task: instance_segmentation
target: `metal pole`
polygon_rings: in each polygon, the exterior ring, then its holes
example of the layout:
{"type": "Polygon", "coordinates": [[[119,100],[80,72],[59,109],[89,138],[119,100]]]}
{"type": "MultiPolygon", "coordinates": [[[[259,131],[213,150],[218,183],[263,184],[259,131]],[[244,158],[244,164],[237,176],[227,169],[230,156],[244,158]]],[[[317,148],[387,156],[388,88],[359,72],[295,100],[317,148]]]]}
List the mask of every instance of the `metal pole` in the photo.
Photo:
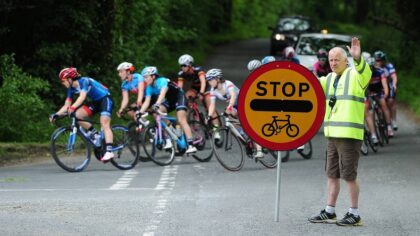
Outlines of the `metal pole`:
{"type": "Polygon", "coordinates": [[[278,151],[277,154],[277,187],[276,194],[275,211],[275,221],[278,222],[279,222],[279,211],[280,193],[281,173],[280,171],[281,169],[281,151],[278,151]]]}

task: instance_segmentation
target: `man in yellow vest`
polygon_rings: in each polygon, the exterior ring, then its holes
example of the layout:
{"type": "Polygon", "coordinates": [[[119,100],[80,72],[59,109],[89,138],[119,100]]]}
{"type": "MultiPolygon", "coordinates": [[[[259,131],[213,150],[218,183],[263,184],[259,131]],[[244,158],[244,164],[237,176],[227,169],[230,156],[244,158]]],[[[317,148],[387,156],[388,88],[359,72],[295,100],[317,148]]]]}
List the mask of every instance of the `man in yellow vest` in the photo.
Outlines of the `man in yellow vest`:
{"type": "Polygon", "coordinates": [[[340,47],[336,47],[330,50],[328,59],[332,70],[326,77],[321,77],[320,82],[324,90],[326,97],[327,108],[324,119],[324,135],[328,139],[327,150],[326,171],[328,179],[327,183],[328,193],[327,204],[326,208],[316,215],[308,219],[311,223],[335,223],[341,226],[352,226],[363,225],[358,210],[359,187],[357,176],[357,170],[360,150],[364,134],[364,94],[372,73],[369,66],[361,56],[360,40],[356,38],[352,38],[351,47],[347,47],[349,52],[354,60],[354,67],[349,67],[346,51],[340,47]],[[349,191],[351,207],[342,220],[336,220],[335,207],[340,189],[340,178],[344,179],[347,185],[349,191]]]}

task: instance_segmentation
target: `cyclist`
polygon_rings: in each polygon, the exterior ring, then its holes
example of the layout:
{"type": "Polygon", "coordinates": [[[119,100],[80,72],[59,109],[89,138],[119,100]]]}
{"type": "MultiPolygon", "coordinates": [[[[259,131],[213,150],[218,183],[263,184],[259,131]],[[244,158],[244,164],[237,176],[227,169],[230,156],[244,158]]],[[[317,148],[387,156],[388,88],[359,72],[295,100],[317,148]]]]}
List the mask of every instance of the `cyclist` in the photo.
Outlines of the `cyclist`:
{"type": "Polygon", "coordinates": [[[397,105],[395,99],[396,99],[397,85],[398,79],[395,68],[394,67],[391,63],[387,62],[387,58],[385,53],[381,51],[375,51],[374,54],[375,61],[377,66],[383,69],[386,77],[388,81],[389,91],[389,96],[387,99],[387,103],[391,116],[391,121],[393,129],[397,131],[398,127],[396,123],[396,115],[397,105]]]}
{"type": "MultiPolygon", "coordinates": [[[[136,94],[137,96],[137,102],[130,105],[132,107],[141,107],[143,101],[144,95],[144,78],[138,73],[134,73],[135,68],[132,63],[126,62],[122,62],[117,68],[118,74],[122,81],[121,87],[122,91],[122,99],[120,108],[117,112],[117,117],[121,117],[123,110],[128,106],[129,102],[129,93],[136,94]]],[[[130,117],[135,118],[135,114],[134,111],[129,111],[128,113],[130,117]]]]}
{"type": "Polygon", "coordinates": [[[300,64],[300,62],[298,58],[296,56],[294,48],[290,46],[289,46],[284,49],[284,60],[286,61],[290,61],[297,64],[300,64]]]}
{"type": "MultiPolygon", "coordinates": [[[[196,67],[192,65],[194,61],[193,57],[187,54],[183,54],[185,55],[180,56],[178,60],[179,66],[180,64],[181,70],[178,74],[178,86],[182,89],[187,88],[186,93],[185,92],[186,97],[194,97],[199,96],[201,100],[204,98],[205,94],[209,92],[209,88],[206,82],[205,75],[205,71],[200,67],[196,67]]],[[[208,98],[208,102],[210,102],[209,97],[208,98]]]]}
{"type": "Polygon", "coordinates": [[[313,73],[318,77],[327,76],[331,71],[332,73],[331,68],[328,61],[328,52],[324,49],[322,48],[318,50],[317,55],[318,60],[313,66],[313,73]]]}
{"type": "MultiPolygon", "coordinates": [[[[393,133],[390,121],[390,114],[385,100],[388,96],[389,92],[386,78],[384,72],[381,68],[375,66],[373,58],[368,58],[367,61],[372,71],[372,75],[366,92],[368,96],[374,96],[374,98],[378,103],[384,114],[386,121],[388,125],[388,134],[391,138],[393,135],[393,133]]],[[[376,134],[374,126],[374,115],[371,111],[370,103],[368,99],[366,99],[365,104],[365,117],[368,128],[371,134],[371,139],[374,144],[377,144],[378,142],[377,134],[376,134]]]]}
{"type": "MultiPolygon", "coordinates": [[[[88,77],[82,77],[75,68],[69,67],[71,68],[65,68],[60,71],[59,76],[62,85],[67,88],[67,94],[64,106],[58,111],[50,116],[50,121],[52,122],[57,118],[66,114],[66,113],[70,114],[75,113],[77,118],[82,119],[91,116],[95,113],[100,112],[100,123],[105,135],[106,147],[106,151],[104,155],[101,159],[101,161],[107,161],[113,158],[114,154],[112,153],[113,135],[111,128],[111,118],[113,103],[113,101],[107,88],[96,80],[88,77]],[[72,98],[74,94],[80,94],[74,103],[72,98]],[[88,105],[83,105],[87,97],[92,101],[86,104],[88,105]]],[[[93,127],[90,123],[84,122],[80,122],[80,125],[88,130],[89,135],[96,133],[93,127]]]]}
{"type": "MultiPolygon", "coordinates": [[[[141,114],[147,110],[151,104],[152,99],[156,99],[156,101],[152,106],[154,110],[158,110],[163,113],[171,112],[176,109],[177,119],[184,131],[187,139],[188,145],[187,153],[192,153],[197,151],[196,147],[193,146],[193,138],[191,129],[187,121],[187,103],[185,95],[182,89],[179,88],[176,84],[169,81],[169,79],[159,75],[156,67],[152,66],[148,66],[143,69],[141,73],[147,85],[145,92],[145,100],[142,105],[140,111],[141,114]]],[[[167,140],[164,149],[172,148],[172,143],[169,137],[165,137],[167,140]]]]}

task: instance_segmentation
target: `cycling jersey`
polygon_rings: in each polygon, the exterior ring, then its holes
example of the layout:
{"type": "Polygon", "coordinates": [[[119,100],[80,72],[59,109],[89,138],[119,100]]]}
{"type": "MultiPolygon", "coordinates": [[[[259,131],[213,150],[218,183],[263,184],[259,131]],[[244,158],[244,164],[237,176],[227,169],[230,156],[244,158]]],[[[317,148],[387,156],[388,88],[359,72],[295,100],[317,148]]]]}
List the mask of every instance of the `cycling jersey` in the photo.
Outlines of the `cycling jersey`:
{"type": "MultiPolygon", "coordinates": [[[[180,71],[178,74],[178,80],[180,80],[184,81],[184,87],[188,89],[190,89],[190,88],[195,90],[198,92],[200,92],[201,84],[200,78],[198,78],[202,75],[205,75],[205,73],[202,67],[192,67],[193,71],[191,74],[180,71]]],[[[208,86],[206,82],[206,90],[204,91],[209,91],[208,86]]]]}
{"type": "Polygon", "coordinates": [[[393,65],[394,64],[388,63],[383,67],[381,68],[383,69],[386,79],[387,77],[389,89],[389,97],[391,98],[395,98],[396,96],[395,87],[394,89],[392,79],[391,75],[393,74],[396,74],[396,71],[393,65]]]}
{"type": "Polygon", "coordinates": [[[110,94],[107,88],[103,85],[97,81],[91,78],[86,77],[82,77],[78,79],[79,85],[77,88],[71,87],[67,89],[67,99],[72,99],[73,94],[78,94],[82,91],[87,93],[87,97],[93,101],[98,101],[103,98],[110,95],[110,94]]]}
{"type": "Polygon", "coordinates": [[[144,82],[144,77],[137,73],[134,73],[131,81],[126,80],[122,82],[121,87],[122,90],[125,91],[129,92],[133,94],[137,94],[138,92],[138,83],[140,82],[144,82]]]}
{"type": "Polygon", "coordinates": [[[369,82],[368,89],[370,92],[377,93],[381,93],[383,90],[382,81],[386,81],[386,78],[384,70],[381,68],[375,67],[371,67],[372,71],[372,76],[369,82]]]}
{"type": "Polygon", "coordinates": [[[326,76],[331,72],[332,72],[329,64],[327,62],[324,67],[321,66],[319,61],[317,62],[313,65],[313,71],[316,75],[318,77],[326,76]]]}
{"type": "Polygon", "coordinates": [[[183,91],[175,84],[168,79],[164,77],[160,77],[156,78],[153,84],[146,86],[145,97],[150,97],[153,99],[157,99],[163,89],[167,88],[168,89],[166,94],[165,99],[162,103],[167,109],[169,113],[175,109],[178,110],[184,109],[182,110],[187,110],[187,102],[183,91]]]}
{"type": "Polygon", "coordinates": [[[237,101],[239,96],[239,91],[240,91],[231,81],[227,80],[226,79],[223,83],[219,83],[217,87],[218,88],[211,88],[210,93],[212,102],[215,102],[216,98],[217,98],[223,101],[229,101],[231,97],[231,92],[233,91],[236,95],[235,107],[237,105],[237,101]]]}

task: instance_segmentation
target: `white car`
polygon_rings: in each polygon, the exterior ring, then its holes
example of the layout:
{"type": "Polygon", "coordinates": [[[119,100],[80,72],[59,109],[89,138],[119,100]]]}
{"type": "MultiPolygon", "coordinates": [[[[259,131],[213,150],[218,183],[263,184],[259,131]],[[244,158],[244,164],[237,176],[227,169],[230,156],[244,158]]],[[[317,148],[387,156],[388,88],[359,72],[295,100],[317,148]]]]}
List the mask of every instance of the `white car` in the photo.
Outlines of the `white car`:
{"type": "MultiPolygon", "coordinates": [[[[305,66],[307,68],[312,71],[313,65],[318,61],[317,57],[317,53],[319,49],[323,48],[328,51],[332,48],[338,46],[344,48],[348,53],[346,46],[351,46],[351,40],[352,36],[347,35],[335,34],[331,34],[325,33],[327,34],[317,33],[308,33],[306,34],[301,34],[295,49],[296,53],[296,56],[299,60],[301,65],[305,66]]],[[[351,57],[349,57],[350,66],[353,66],[353,61],[351,57]]]]}

